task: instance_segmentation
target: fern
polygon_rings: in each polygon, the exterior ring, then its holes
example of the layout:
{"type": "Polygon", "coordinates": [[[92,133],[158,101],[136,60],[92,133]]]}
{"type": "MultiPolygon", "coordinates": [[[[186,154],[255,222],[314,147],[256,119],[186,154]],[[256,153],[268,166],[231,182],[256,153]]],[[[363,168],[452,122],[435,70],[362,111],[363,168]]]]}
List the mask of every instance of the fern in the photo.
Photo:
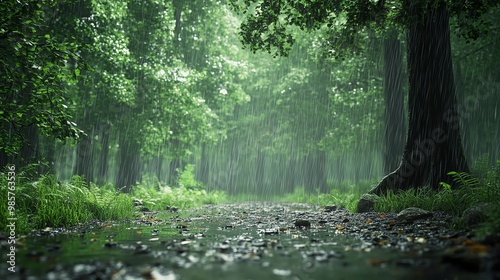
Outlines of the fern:
{"type": "Polygon", "coordinates": [[[461,187],[466,188],[474,188],[479,186],[480,182],[478,178],[466,172],[458,172],[452,171],[447,174],[453,177],[454,182],[458,183],[461,187]]]}

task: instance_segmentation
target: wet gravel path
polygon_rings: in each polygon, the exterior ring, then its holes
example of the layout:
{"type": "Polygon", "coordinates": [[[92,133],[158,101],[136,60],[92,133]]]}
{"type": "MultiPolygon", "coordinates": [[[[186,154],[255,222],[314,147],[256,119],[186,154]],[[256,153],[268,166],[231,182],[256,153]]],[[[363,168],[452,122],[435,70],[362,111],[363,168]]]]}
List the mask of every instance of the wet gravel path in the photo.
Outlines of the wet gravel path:
{"type": "MultiPolygon", "coordinates": [[[[373,213],[351,214],[345,210],[304,204],[266,203],[241,203],[237,204],[209,205],[197,209],[163,215],[165,213],[145,213],[133,221],[110,223],[93,223],[69,230],[51,229],[34,233],[23,241],[25,245],[16,275],[8,272],[5,263],[0,267],[0,279],[243,279],[398,279],[500,279],[499,244],[485,244],[475,241],[469,231],[457,231],[447,227],[452,218],[442,213],[435,213],[425,218],[408,221],[399,221],[395,213],[373,213]],[[78,252],[92,245],[90,253],[78,252]]],[[[2,239],[2,250],[6,249],[6,242],[2,239]]]]}

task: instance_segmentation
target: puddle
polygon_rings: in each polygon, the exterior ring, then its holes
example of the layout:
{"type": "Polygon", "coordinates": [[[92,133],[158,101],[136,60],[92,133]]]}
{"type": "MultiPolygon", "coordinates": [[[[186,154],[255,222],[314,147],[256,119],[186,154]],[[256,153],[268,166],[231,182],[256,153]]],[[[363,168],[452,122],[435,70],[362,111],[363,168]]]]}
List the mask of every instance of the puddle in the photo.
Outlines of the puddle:
{"type": "Polygon", "coordinates": [[[454,266],[442,263],[438,254],[432,250],[404,251],[395,249],[374,247],[351,235],[342,234],[338,227],[313,221],[312,226],[294,227],[297,217],[307,217],[308,211],[318,211],[310,206],[282,206],[250,205],[233,206],[208,206],[196,211],[184,213],[185,218],[170,214],[158,220],[145,218],[139,225],[134,222],[108,223],[96,228],[77,230],[73,233],[63,233],[50,236],[31,236],[21,240],[16,255],[16,274],[7,271],[6,253],[0,266],[0,279],[216,279],[425,279],[481,279],[482,275],[461,270],[454,266]]]}

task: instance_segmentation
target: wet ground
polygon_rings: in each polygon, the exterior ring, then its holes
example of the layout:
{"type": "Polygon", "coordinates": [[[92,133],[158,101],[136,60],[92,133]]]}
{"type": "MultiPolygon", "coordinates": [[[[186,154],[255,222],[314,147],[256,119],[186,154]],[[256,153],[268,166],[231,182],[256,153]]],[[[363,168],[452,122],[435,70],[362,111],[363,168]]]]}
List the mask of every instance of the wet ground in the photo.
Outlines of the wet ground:
{"type": "MultiPolygon", "coordinates": [[[[346,211],[335,207],[322,208],[315,205],[274,203],[239,203],[241,204],[208,205],[199,209],[177,212],[143,213],[136,220],[115,222],[97,222],[70,229],[45,229],[17,239],[16,273],[8,272],[7,255],[2,253],[3,260],[0,266],[0,279],[243,279],[456,279],[500,279],[499,244],[485,244],[475,241],[469,232],[452,230],[447,226],[451,218],[441,213],[434,213],[429,217],[413,221],[399,221],[394,213],[374,213],[350,214],[346,211]]],[[[2,241],[2,251],[7,252],[8,245],[6,239],[2,241]]]]}

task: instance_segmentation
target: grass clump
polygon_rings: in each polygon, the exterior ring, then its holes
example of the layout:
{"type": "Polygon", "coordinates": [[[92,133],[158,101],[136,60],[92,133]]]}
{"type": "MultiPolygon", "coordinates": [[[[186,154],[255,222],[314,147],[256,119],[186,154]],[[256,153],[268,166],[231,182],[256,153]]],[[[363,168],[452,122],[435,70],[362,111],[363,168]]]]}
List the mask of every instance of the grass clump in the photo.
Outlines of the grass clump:
{"type": "MultiPolygon", "coordinates": [[[[26,233],[33,229],[40,229],[46,227],[67,227],[97,219],[102,220],[132,217],[133,213],[132,200],[130,196],[116,192],[108,186],[100,188],[93,184],[88,184],[81,176],[75,176],[68,182],[62,183],[56,180],[54,175],[43,175],[34,181],[27,177],[23,177],[20,171],[20,176],[16,178],[15,201],[16,233],[26,233]]],[[[0,173],[0,201],[7,201],[7,173],[0,173]]],[[[1,227],[5,228],[8,214],[6,203],[1,203],[0,207],[1,227]]]]}

